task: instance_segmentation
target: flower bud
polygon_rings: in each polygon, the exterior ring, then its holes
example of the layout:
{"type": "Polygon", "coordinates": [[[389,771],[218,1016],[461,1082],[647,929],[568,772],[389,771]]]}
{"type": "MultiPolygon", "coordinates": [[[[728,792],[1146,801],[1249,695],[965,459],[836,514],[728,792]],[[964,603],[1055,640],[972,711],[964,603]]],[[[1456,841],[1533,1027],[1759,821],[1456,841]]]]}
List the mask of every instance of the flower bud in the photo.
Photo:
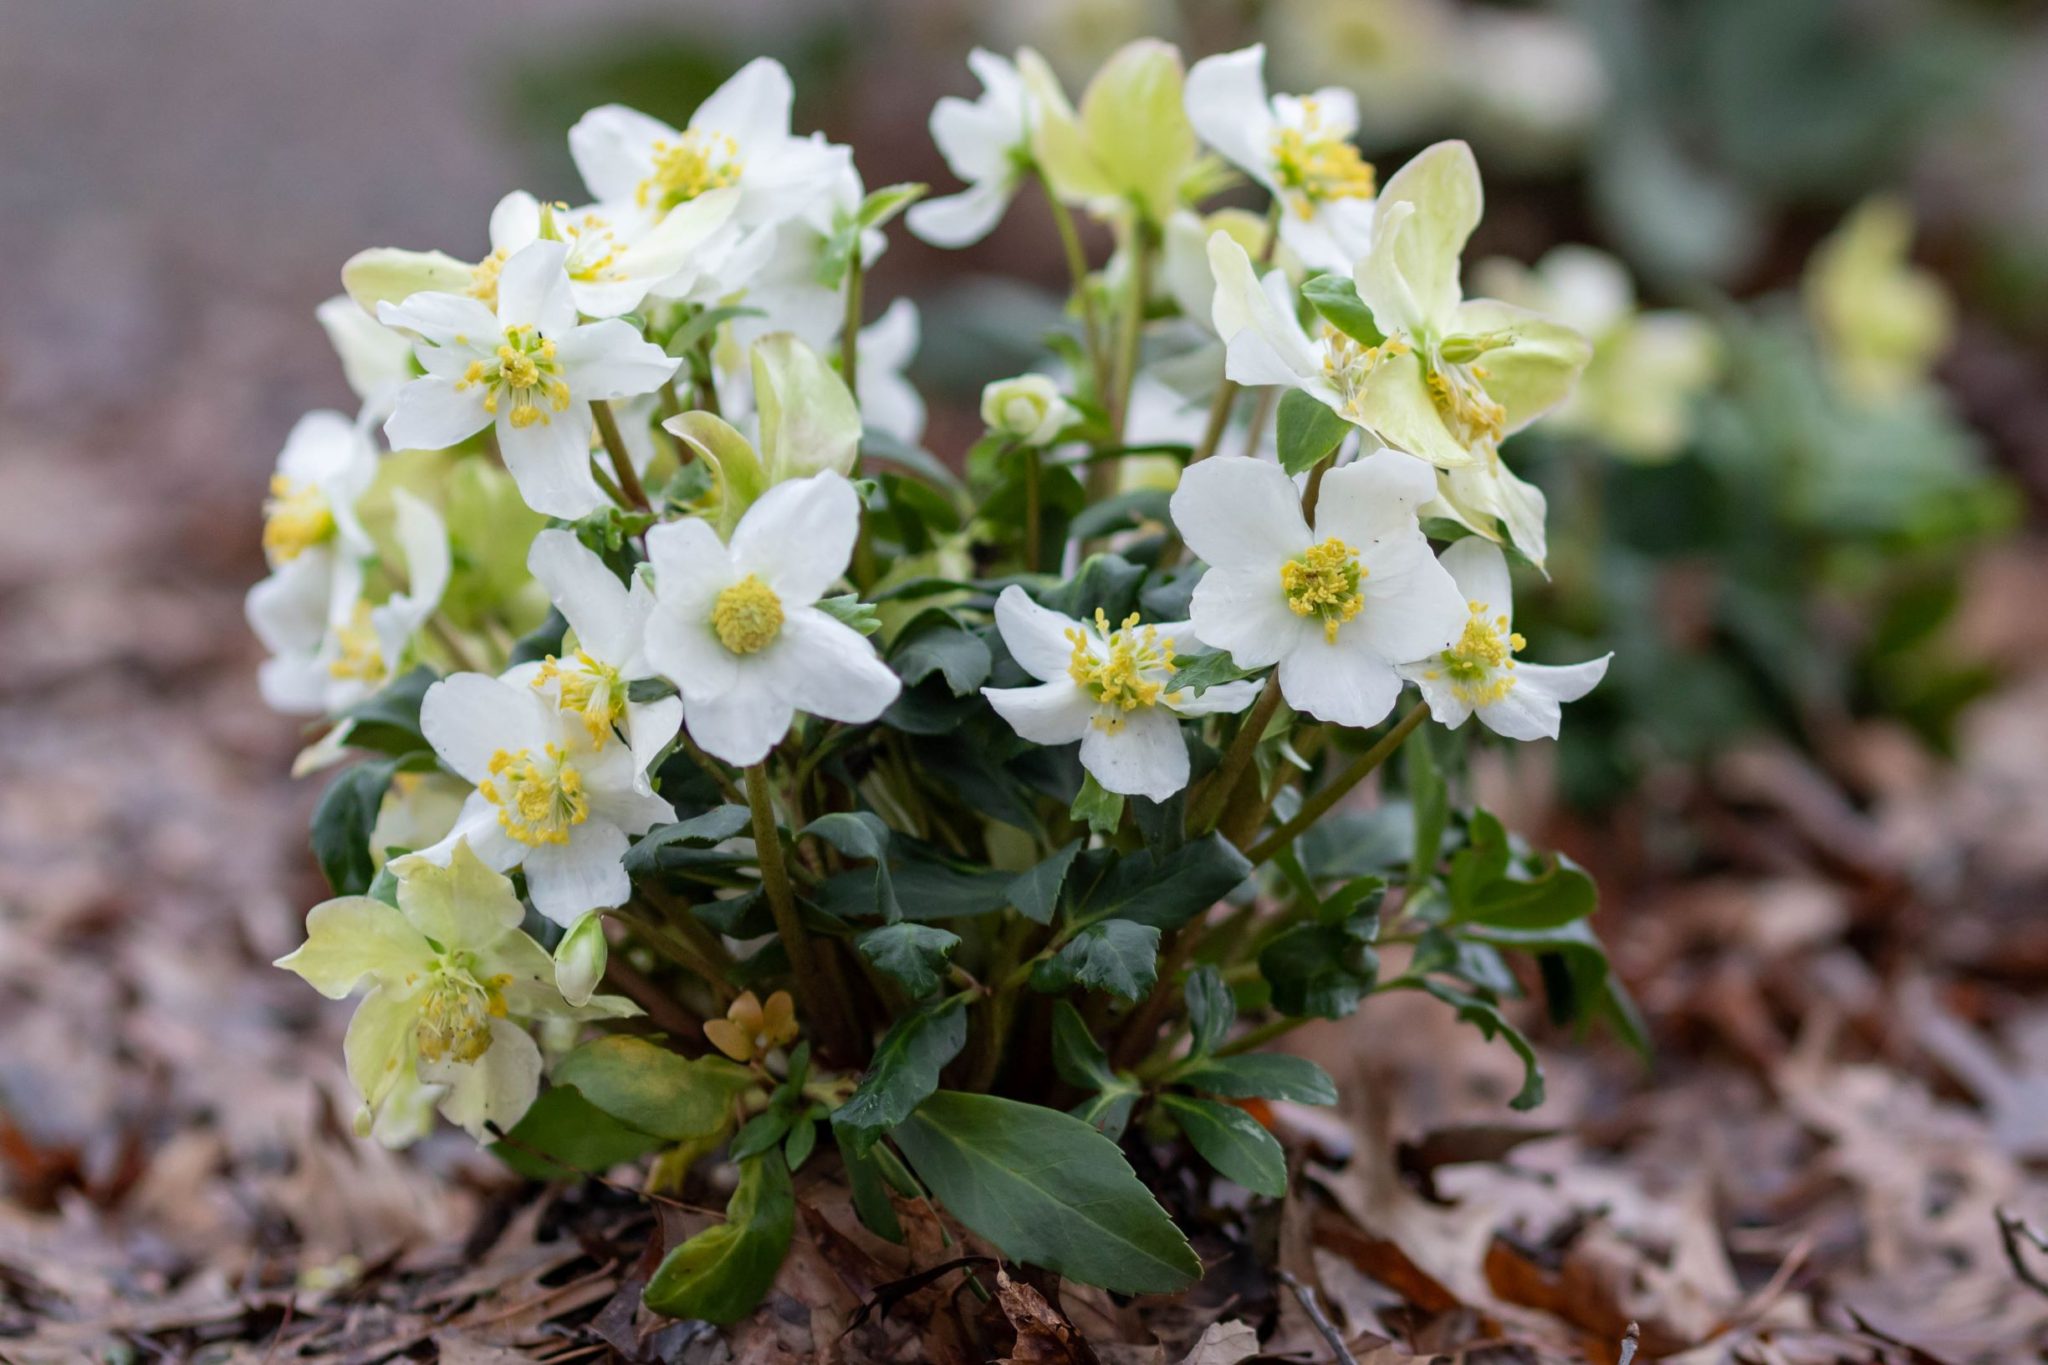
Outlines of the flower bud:
{"type": "Polygon", "coordinates": [[[991,432],[1012,438],[1025,446],[1043,446],[1052,442],[1078,415],[1051,379],[1042,375],[1029,374],[990,383],[983,390],[980,413],[991,432]]]}
{"type": "Polygon", "coordinates": [[[556,948],[554,956],[557,988],[571,1005],[580,1007],[588,1003],[603,975],[608,958],[608,941],[605,935],[602,914],[593,912],[583,916],[566,933],[556,948]]]}
{"type": "Polygon", "coordinates": [[[862,425],[858,406],[843,380],[818,353],[789,333],[774,333],[759,340],[752,350],[752,371],[760,430],[760,452],[770,485],[830,470],[849,477],[856,469],[862,425]]]}

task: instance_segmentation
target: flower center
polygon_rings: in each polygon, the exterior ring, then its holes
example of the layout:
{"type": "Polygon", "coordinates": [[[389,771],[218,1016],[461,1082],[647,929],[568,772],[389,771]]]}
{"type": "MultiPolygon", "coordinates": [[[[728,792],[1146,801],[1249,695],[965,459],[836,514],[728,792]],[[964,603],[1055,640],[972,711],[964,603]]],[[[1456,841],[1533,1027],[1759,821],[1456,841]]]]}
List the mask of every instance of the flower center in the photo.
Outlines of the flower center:
{"type": "Polygon", "coordinates": [[[328,665],[329,676],[339,679],[355,679],[372,686],[382,683],[387,673],[381,645],[375,630],[369,605],[359,600],[355,605],[349,619],[334,628],[335,656],[328,665]]]}
{"type": "Polygon", "coordinates": [[[565,268],[572,280],[582,283],[593,283],[617,277],[615,268],[624,249],[611,223],[596,212],[587,212],[579,218],[569,220],[565,213],[557,222],[569,247],[565,268]]]}
{"type": "Polygon", "coordinates": [[[713,607],[712,624],[718,639],[731,652],[744,655],[756,653],[765,648],[778,636],[784,621],[782,605],[776,593],[756,575],[750,574],[720,592],[713,607]]]}
{"type": "Polygon", "coordinates": [[[1281,582],[1289,609],[1298,616],[1317,616],[1322,622],[1326,641],[1335,644],[1340,625],[1355,618],[1362,607],[1361,581],[1370,573],[1358,561],[1355,549],[1334,536],[1316,544],[1281,566],[1281,582]]]}
{"type": "Polygon", "coordinates": [[[1319,204],[1340,199],[1370,199],[1376,192],[1375,170],[1346,139],[1325,126],[1316,100],[1302,101],[1303,122],[1300,128],[1283,128],[1275,133],[1271,149],[1277,178],[1284,189],[1296,192],[1295,210],[1301,218],[1310,218],[1319,204]]]}
{"type": "Polygon", "coordinates": [[[1092,719],[1096,727],[1113,733],[1122,727],[1125,713],[1160,702],[1174,669],[1172,637],[1159,637],[1156,626],[1138,628],[1139,614],[1134,611],[1113,631],[1103,610],[1098,608],[1093,621],[1094,639],[1085,626],[1069,627],[1065,633],[1072,647],[1068,675],[1093,696],[1103,709],[1092,719]]]}
{"type": "Polygon", "coordinates": [[[296,481],[277,473],[272,478],[264,510],[263,546],[276,562],[286,562],[331,537],[336,527],[332,509],[325,495],[315,484],[296,481]]]}
{"type": "Polygon", "coordinates": [[[481,984],[465,967],[453,966],[438,971],[421,997],[415,1023],[415,1040],[421,1060],[430,1063],[450,1061],[460,1064],[474,1063],[489,1049],[492,1040],[490,1020],[507,1012],[499,988],[501,980],[481,984]]]}
{"type": "Polygon", "coordinates": [[[530,749],[496,751],[489,763],[490,777],[477,788],[487,801],[499,808],[499,823],[511,837],[530,847],[567,844],[570,830],[589,818],[589,802],[580,772],[566,758],[560,746],[550,742],[538,756],[530,749]]]}
{"type": "Polygon", "coordinates": [[[466,292],[468,296],[480,300],[487,306],[496,309],[500,274],[510,252],[504,248],[497,248],[472,268],[470,284],[466,292]]]}
{"type": "Polygon", "coordinates": [[[1514,654],[1524,649],[1525,641],[1521,634],[1509,632],[1509,618],[1506,614],[1490,615],[1488,605],[1473,599],[1468,602],[1469,616],[1459,640],[1440,656],[1440,666],[1428,673],[1432,680],[1449,679],[1452,692],[1461,700],[1475,708],[1495,703],[1506,697],[1516,685],[1514,654]]]}
{"type": "Polygon", "coordinates": [[[1430,396],[1452,434],[1468,447],[1497,444],[1505,434],[1506,415],[1505,408],[1488,394],[1483,382],[1490,376],[1484,367],[1472,362],[1493,346],[1455,336],[1438,347],[1426,374],[1430,396]]]}
{"type": "Polygon", "coordinates": [[[581,716],[595,746],[600,747],[610,739],[614,726],[624,714],[626,697],[617,669],[598,661],[580,648],[566,661],[551,655],[545,659],[532,684],[537,690],[554,683],[559,710],[581,716]]]}
{"type": "Polygon", "coordinates": [[[1403,338],[1390,338],[1377,345],[1366,345],[1325,321],[1322,325],[1323,370],[1326,378],[1337,391],[1346,410],[1354,414],[1363,414],[1365,390],[1374,372],[1383,361],[1408,353],[1411,348],[1403,338]]]}
{"type": "Polygon", "coordinates": [[[495,414],[502,399],[510,398],[509,419],[513,427],[522,429],[537,423],[544,425],[551,420],[548,408],[558,413],[569,409],[572,394],[561,376],[554,342],[540,335],[535,327],[523,324],[507,328],[493,358],[473,360],[456,387],[459,391],[478,385],[486,387],[485,411],[495,414]]]}
{"type": "Polygon", "coordinates": [[[721,133],[692,129],[683,132],[676,141],[658,140],[653,144],[653,172],[635,188],[638,205],[665,211],[713,190],[738,184],[743,168],[736,139],[721,133]]]}

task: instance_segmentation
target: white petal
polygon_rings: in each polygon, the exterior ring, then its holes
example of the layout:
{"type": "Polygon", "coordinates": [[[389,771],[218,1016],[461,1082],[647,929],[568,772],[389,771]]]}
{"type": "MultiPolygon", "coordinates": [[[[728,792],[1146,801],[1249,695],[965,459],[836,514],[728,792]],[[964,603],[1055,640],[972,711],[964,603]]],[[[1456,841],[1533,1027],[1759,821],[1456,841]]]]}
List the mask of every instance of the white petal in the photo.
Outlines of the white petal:
{"type": "Polygon", "coordinates": [[[690,120],[690,127],[727,134],[740,143],[743,156],[772,148],[774,144],[789,136],[793,86],[786,69],[772,58],[758,57],[749,62],[704,100],[690,120]]]}
{"type": "Polygon", "coordinates": [[[1561,723],[1561,703],[1577,700],[1592,690],[1604,676],[1612,655],[1575,665],[1551,666],[1521,663],[1515,671],[1516,685],[1499,701],[1479,708],[1480,720],[1498,733],[1513,739],[1557,738],[1561,723]]]}
{"type": "Polygon", "coordinates": [[[675,739],[682,725],[683,705],[679,696],[668,696],[649,703],[628,703],[626,710],[626,731],[634,765],[634,787],[643,794],[652,794],[648,771],[661,751],[675,739]]]}
{"type": "Polygon", "coordinates": [[[1315,533],[1318,540],[1336,537],[1358,549],[1389,538],[1410,538],[1419,534],[1418,509],[1436,496],[1435,470],[1428,463],[1398,451],[1382,450],[1325,475],[1317,504],[1315,533]]]}
{"type": "Polygon", "coordinates": [[[1397,670],[1401,677],[1417,686],[1430,708],[1430,714],[1436,722],[1450,729],[1457,729],[1472,715],[1473,707],[1456,693],[1449,680],[1442,675],[1438,660],[1432,659],[1423,662],[1403,665],[1397,670]]]}
{"type": "Polygon", "coordinates": [[[1247,680],[1209,686],[1198,694],[1186,692],[1169,694],[1165,702],[1178,714],[1184,716],[1201,716],[1213,714],[1234,714],[1242,711],[1256,700],[1264,685],[1260,680],[1247,680]]]}
{"type": "Polygon", "coordinates": [[[513,191],[502,198],[492,211],[489,222],[489,238],[493,251],[516,253],[540,237],[540,204],[534,196],[524,191],[513,191]]]}
{"type": "Polygon", "coordinates": [[[529,550],[528,567],[575,632],[579,645],[601,661],[616,667],[628,661],[638,647],[639,617],[630,606],[628,589],[608,567],[570,531],[549,528],[537,534],[529,550]]]}
{"type": "Polygon", "coordinates": [[[1320,639],[1322,627],[1313,619],[1295,614],[1289,607],[1281,584],[1279,562],[1269,562],[1228,569],[1212,569],[1196,585],[1192,603],[1194,631],[1203,645],[1227,652],[1240,667],[1257,668],[1273,664],[1304,645],[1312,634],[1320,639]]]}
{"type": "Polygon", "coordinates": [[[777,484],[749,507],[730,537],[731,562],[740,573],[757,573],[782,599],[785,610],[814,603],[845,571],[859,533],[860,499],[849,481],[829,471],[777,484]]]}
{"type": "Polygon", "coordinates": [[[680,135],[671,125],[616,103],[587,111],[570,130],[568,137],[571,156],[591,197],[602,202],[632,202],[639,185],[652,171],[652,145],[657,141],[673,142],[680,135]]]}
{"type": "Polygon", "coordinates": [[[458,673],[429,686],[421,705],[421,731],[442,761],[473,785],[490,778],[489,763],[498,750],[539,749],[549,740],[546,706],[535,696],[482,673],[458,673]]]}
{"type": "Polygon", "coordinates": [[[864,724],[877,718],[901,693],[901,680],[877,655],[873,646],[855,630],[811,608],[789,611],[777,643],[774,665],[776,690],[799,711],[851,724],[864,724]]]}
{"type": "Polygon", "coordinates": [[[412,993],[411,977],[430,969],[436,955],[424,936],[393,906],[365,896],[349,896],[322,902],[307,913],[305,941],[297,950],[273,964],[299,975],[328,999],[340,1000],[352,993],[365,977],[374,976],[401,996],[412,993]]]}
{"type": "Polygon", "coordinates": [[[440,292],[418,292],[398,303],[380,302],[377,308],[377,319],[387,326],[413,332],[435,346],[483,347],[495,344],[500,332],[497,316],[480,300],[464,295],[440,292]]]}
{"type": "Polygon", "coordinates": [[[510,255],[499,275],[497,316],[502,327],[535,326],[547,337],[565,333],[575,325],[575,309],[564,264],[568,245],[560,241],[538,240],[510,255]]]}
{"type": "Polygon", "coordinates": [[[1127,713],[1123,724],[1113,731],[1091,726],[1082,737],[1080,755],[1083,766],[1106,791],[1128,796],[1139,796],[1162,802],[1186,786],[1190,773],[1189,759],[1178,721],[1168,709],[1153,707],[1127,713]]]}
{"type": "MultiPolygon", "coordinates": [[[[1215,568],[1232,568],[1262,565],[1271,569],[1277,583],[1278,565],[1308,549],[1312,541],[1293,482],[1277,465],[1243,456],[1215,456],[1187,468],[1170,500],[1170,513],[1182,537],[1195,554],[1215,568]]],[[[1326,476],[1326,484],[1344,470],[1326,476]]]]}
{"type": "Polygon", "coordinates": [[[738,659],[717,640],[710,621],[718,594],[737,578],[725,548],[707,522],[691,519],[657,525],[647,536],[648,550],[656,571],[655,606],[644,626],[643,650],[647,663],[688,695],[706,699],[719,696],[736,683],[739,673],[738,659]]]}
{"type": "Polygon", "coordinates": [[[518,866],[527,852],[527,846],[511,838],[504,830],[497,808],[479,792],[471,792],[465,799],[450,830],[439,842],[417,851],[416,856],[438,866],[449,866],[459,846],[465,844],[486,867],[504,873],[518,866]]]}
{"type": "Polygon", "coordinates": [[[981,694],[1020,737],[1038,745],[1060,745],[1075,742],[1088,731],[1100,704],[1074,681],[1064,677],[1034,686],[1011,688],[984,687],[981,694]]]}
{"type": "Polygon", "coordinates": [[[1265,184],[1272,183],[1272,146],[1276,126],[1262,70],[1265,51],[1263,45],[1255,45],[1238,51],[1209,57],[1196,62],[1186,74],[1184,101],[1187,114],[1198,135],[1221,155],[1265,184]]]}
{"type": "Polygon", "coordinates": [[[537,1045],[523,1029],[506,1019],[492,1019],[492,1043],[480,1058],[470,1064],[421,1065],[421,1079],[449,1087],[439,1107],[443,1117],[463,1128],[480,1143],[486,1141],[491,1131],[506,1132],[518,1123],[537,1097],[543,1062],[537,1045]]]}
{"type": "Polygon", "coordinates": [[[1507,616],[1512,624],[1512,590],[1510,574],[1504,555],[1496,544],[1481,537],[1466,537],[1446,548],[1440,557],[1440,563],[1451,574],[1460,594],[1468,602],[1479,602],[1488,617],[1507,616]]]}
{"type": "Polygon", "coordinates": [[[1015,185],[1007,179],[991,178],[974,183],[959,193],[923,201],[910,207],[906,216],[906,226],[914,236],[935,247],[957,249],[971,245],[987,236],[1000,220],[1012,197],[1015,185]]]}
{"type": "Polygon", "coordinates": [[[1279,677],[1283,695],[1291,706],[1323,721],[1360,728],[1373,725],[1386,718],[1401,690],[1402,680],[1391,666],[1360,651],[1343,649],[1340,634],[1340,645],[1327,645],[1320,634],[1279,664],[1279,677]]]}
{"type": "Polygon", "coordinates": [[[497,423],[498,442],[506,465],[527,504],[535,510],[565,520],[576,520],[609,504],[591,472],[590,436],[593,422],[587,403],[573,402],[567,411],[546,411],[542,419],[524,427],[513,427],[508,412],[501,411],[497,423]]]}
{"type": "Polygon", "coordinates": [[[557,356],[563,371],[563,377],[578,400],[616,399],[651,392],[673,376],[681,362],[647,340],[630,323],[614,318],[574,328],[558,341],[557,356]]]}
{"type": "Polygon", "coordinates": [[[1357,618],[1339,628],[1344,646],[1363,650],[1392,665],[1418,660],[1442,651],[1458,638],[1470,613],[1454,581],[1432,553],[1419,532],[1411,537],[1379,542],[1360,553],[1365,572],[1359,585],[1363,602],[1357,618]]]}
{"type": "Polygon", "coordinates": [[[1298,386],[1321,372],[1319,355],[1292,311],[1281,310],[1259,282],[1244,248],[1226,232],[1219,230],[1209,240],[1208,255],[1217,282],[1211,316],[1218,335],[1226,341],[1226,369],[1230,379],[1241,384],[1298,386]]]}
{"type": "Polygon", "coordinates": [[[770,690],[741,683],[715,699],[700,701],[690,694],[685,694],[685,722],[692,740],[711,755],[738,767],[760,762],[787,733],[794,718],[793,707],[770,690]]]}
{"type": "Polygon", "coordinates": [[[392,414],[383,428],[393,450],[440,450],[456,445],[490,424],[491,415],[484,406],[485,392],[481,384],[458,390],[453,380],[428,376],[413,380],[400,391],[392,414]]]}
{"type": "Polygon", "coordinates": [[[1003,112],[983,103],[950,96],[937,100],[929,120],[929,130],[949,169],[960,179],[977,185],[1002,179],[1009,172],[1011,151],[1020,144],[1019,129],[1003,112]]]}
{"type": "Polygon", "coordinates": [[[631,884],[622,863],[629,844],[626,835],[610,822],[592,818],[572,828],[567,844],[543,844],[530,849],[522,862],[534,908],[558,924],[569,925],[588,911],[622,905],[631,895],[631,884]]]}
{"type": "Polygon", "coordinates": [[[1484,209],[1478,167],[1469,147],[1461,141],[1445,141],[1425,149],[1393,175],[1380,191],[1372,250],[1358,268],[1355,281],[1362,297],[1384,333],[1427,333],[1448,316],[1461,297],[1460,256],[1484,209]]]}
{"type": "Polygon", "coordinates": [[[1066,678],[1074,647],[1066,632],[1080,628],[1080,622],[1034,602],[1021,587],[1011,584],[999,594],[994,613],[1000,634],[1009,653],[1032,676],[1047,682],[1066,678]]]}

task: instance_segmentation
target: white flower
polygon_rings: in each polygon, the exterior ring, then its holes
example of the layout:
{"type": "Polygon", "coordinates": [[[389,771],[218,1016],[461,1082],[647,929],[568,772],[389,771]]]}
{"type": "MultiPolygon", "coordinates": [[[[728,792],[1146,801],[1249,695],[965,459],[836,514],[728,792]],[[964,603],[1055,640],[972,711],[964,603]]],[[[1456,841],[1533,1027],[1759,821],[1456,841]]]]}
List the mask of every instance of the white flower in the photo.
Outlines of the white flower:
{"type": "Polygon", "coordinates": [[[535,909],[566,927],[589,910],[623,905],[632,890],[622,863],[629,837],[676,818],[670,803],[641,790],[636,758],[626,744],[594,744],[581,715],[565,712],[527,683],[459,672],[429,687],[421,708],[421,730],[445,766],[474,786],[451,833],[422,855],[444,865],[464,840],[485,864],[500,872],[522,866],[535,909]]]}
{"type": "Polygon", "coordinates": [[[1014,584],[1000,594],[994,614],[1006,647],[1024,670],[1041,681],[1036,687],[982,688],[983,695],[1021,737],[1037,744],[1062,745],[1079,741],[1081,764],[1106,791],[1164,801],[1188,784],[1190,766],[1179,718],[1241,711],[1256,698],[1260,685],[1254,682],[1221,683],[1197,694],[1173,688],[1174,654],[1193,652],[1195,632],[1186,621],[1140,625],[1136,612],[1114,627],[1099,609],[1093,622],[1081,622],[1035,603],[1014,584]]]}
{"type": "Polygon", "coordinates": [[[1188,73],[1185,95],[1187,113],[1196,130],[1209,145],[1264,186],[1279,202],[1281,239],[1311,269],[1348,273],[1371,241],[1375,184],[1374,168],[1362,159],[1350,141],[1358,129],[1358,104],[1349,91],[1332,87],[1307,97],[1268,96],[1263,73],[1264,46],[1258,45],[1198,61],[1188,73]]]}
{"type": "Polygon", "coordinates": [[[858,332],[858,404],[864,426],[873,428],[914,447],[922,440],[927,417],[925,401],[904,374],[920,345],[920,316],[915,302],[899,297],[876,319],[858,332]]]}
{"type": "Polygon", "coordinates": [[[1476,712],[1483,724],[1509,739],[1557,738],[1561,720],[1560,703],[1577,700],[1592,690],[1606,672],[1611,655],[1572,666],[1549,666],[1518,662],[1513,656],[1524,647],[1523,637],[1512,630],[1511,580],[1504,555],[1494,543],[1472,536],[1449,547],[1440,558],[1466,600],[1468,614],[1461,635],[1448,649],[1400,669],[1401,676],[1418,684],[1435,720],[1453,730],[1476,712]]]}
{"type": "Polygon", "coordinates": [[[649,702],[635,702],[627,695],[630,682],[653,675],[642,654],[644,628],[655,601],[646,583],[636,575],[628,587],[568,530],[544,530],[536,536],[528,555],[529,568],[573,630],[575,650],[508,674],[508,679],[528,682],[565,713],[580,718],[596,748],[613,742],[615,728],[622,728],[632,754],[635,783],[642,792],[652,792],[646,774],[648,767],[681,728],[682,701],[673,695],[649,702]]]}
{"type": "Polygon", "coordinates": [[[314,547],[339,541],[342,553],[360,556],[371,552],[371,542],[358,517],[355,507],[376,477],[377,451],[357,425],[340,413],[323,410],[306,414],[295,424],[278,459],[264,507],[263,546],[272,567],[289,562],[314,547]]]}
{"type": "MultiPolygon", "coordinates": [[[[794,87],[780,63],[762,57],[747,64],[700,105],[684,131],[618,104],[588,111],[568,133],[571,155],[592,197],[603,204],[629,204],[656,215],[666,214],[714,191],[729,188],[739,191],[728,226],[738,252],[748,252],[746,241],[805,211],[850,157],[848,150],[814,138],[792,137],[789,126],[794,87]]],[[[729,279],[725,287],[735,288],[745,280],[729,279]]]]}
{"type": "Polygon", "coordinates": [[[1359,728],[1376,724],[1389,713],[1402,687],[1396,666],[1450,646],[1467,612],[1452,579],[1431,553],[1415,512],[1434,492],[1429,466],[1397,452],[1381,451],[1324,475],[1311,530],[1292,482],[1277,465],[1242,457],[1214,457],[1188,469],[1171,501],[1172,518],[1189,547],[1211,566],[1193,593],[1191,612],[1199,639],[1249,669],[1277,663],[1279,683],[1288,704],[1322,720],[1359,728]]]}
{"type": "Polygon", "coordinates": [[[692,519],[657,525],[646,538],[655,574],[655,610],[646,627],[645,657],[682,692],[686,727],[697,744],[714,756],[740,767],[761,761],[789,730],[797,710],[850,724],[872,721],[897,697],[901,683],[863,637],[814,605],[846,570],[858,534],[861,504],[847,479],[829,471],[776,484],[750,506],[724,544],[708,522],[692,519]]]}
{"type": "Polygon", "coordinates": [[[475,298],[445,293],[414,294],[401,304],[380,304],[380,319],[418,334],[416,353],[427,374],[405,386],[384,431],[395,448],[443,449],[495,423],[499,449],[525,500],[536,510],[570,520],[604,507],[606,499],[591,472],[591,402],[652,392],[672,376],[680,361],[643,339],[634,327],[618,318],[579,326],[564,263],[567,249],[561,242],[538,241],[511,256],[500,275],[496,313],[475,298]]]}
{"type": "Polygon", "coordinates": [[[555,989],[553,964],[546,951],[519,929],[524,913],[509,881],[483,865],[465,844],[457,844],[443,868],[415,855],[396,862],[398,906],[361,895],[326,901],[308,913],[306,943],[275,965],[297,973],[329,999],[342,999],[369,983],[344,1042],[348,1072],[364,1103],[356,1130],[397,1147],[422,1135],[432,1106],[483,1142],[489,1127],[503,1131],[515,1125],[537,1095],[543,1060],[537,1045],[516,1018],[617,1017],[638,1012],[624,999],[598,996],[586,1010],[573,1010],[555,989]]]}
{"type": "Polygon", "coordinates": [[[505,197],[493,212],[490,229],[493,253],[478,269],[491,275],[489,293],[474,287],[471,292],[487,304],[493,302],[498,273],[511,256],[534,242],[553,236],[568,246],[564,264],[577,312],[595,318],[617,317],[638,307],[650,292],[677,297],[694,290],[701,279],[716,276],[725,258],[714,238],[732,216],[740,196],[734,188],[704,193],[668,212],[657,212],[633,203],[595,204],[577,208],[541,205],[532,195],[517,191],[505,197]]]}
{"type": "Polygon", "coordinates": [[[991,382],[982,389],[980,416],[990,430],[1027,446],[1046,446],[1081,415],[1064,397],[1055,381],[1044,375],[1029,374],[991,382]]]}
{"type": "Polygon", "coordinates": [[[412,347],[409,339],[381,323],[345,293],[325,300],[314,310],[339,359],[347,382],[362,404],[362,420],[374,422],[388,416],[400,390],[413,376],[410,366],[412,347]]]}
{"type": "Polygon", "coordinates": [[[985,89],[974,102],[950,95],[937,101],[930,117],[930,132],[950,170],[969,187],[962,192],[911,206],[906,219],[910,232],[936,247],[965,248],[986,236],[1003,214],[1029,166],[1031,129],[1029,98],[1015,64],[1000,56],[976,47],[968,56],[968,64],[985,89]]]}

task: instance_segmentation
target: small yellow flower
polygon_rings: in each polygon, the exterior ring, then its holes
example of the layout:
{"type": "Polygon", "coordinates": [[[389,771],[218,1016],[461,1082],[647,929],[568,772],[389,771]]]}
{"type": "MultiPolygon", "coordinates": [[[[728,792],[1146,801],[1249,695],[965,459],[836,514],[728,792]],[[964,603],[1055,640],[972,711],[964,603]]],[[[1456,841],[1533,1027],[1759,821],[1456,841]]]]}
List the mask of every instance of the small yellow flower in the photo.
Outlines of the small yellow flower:
{"type": "Polygon", "coordinates": [[[788,991],[773,992],[764,1005],[752,991],[744,991],[732,1002],[724,1019],[709,1020],[703,1027],[707,1039],[725,1055],[741,1063],[750,1062],[774,1049],[787,1046],[797,1039],[799,1032],[794,1016],[793,999],[788,991]]]}

